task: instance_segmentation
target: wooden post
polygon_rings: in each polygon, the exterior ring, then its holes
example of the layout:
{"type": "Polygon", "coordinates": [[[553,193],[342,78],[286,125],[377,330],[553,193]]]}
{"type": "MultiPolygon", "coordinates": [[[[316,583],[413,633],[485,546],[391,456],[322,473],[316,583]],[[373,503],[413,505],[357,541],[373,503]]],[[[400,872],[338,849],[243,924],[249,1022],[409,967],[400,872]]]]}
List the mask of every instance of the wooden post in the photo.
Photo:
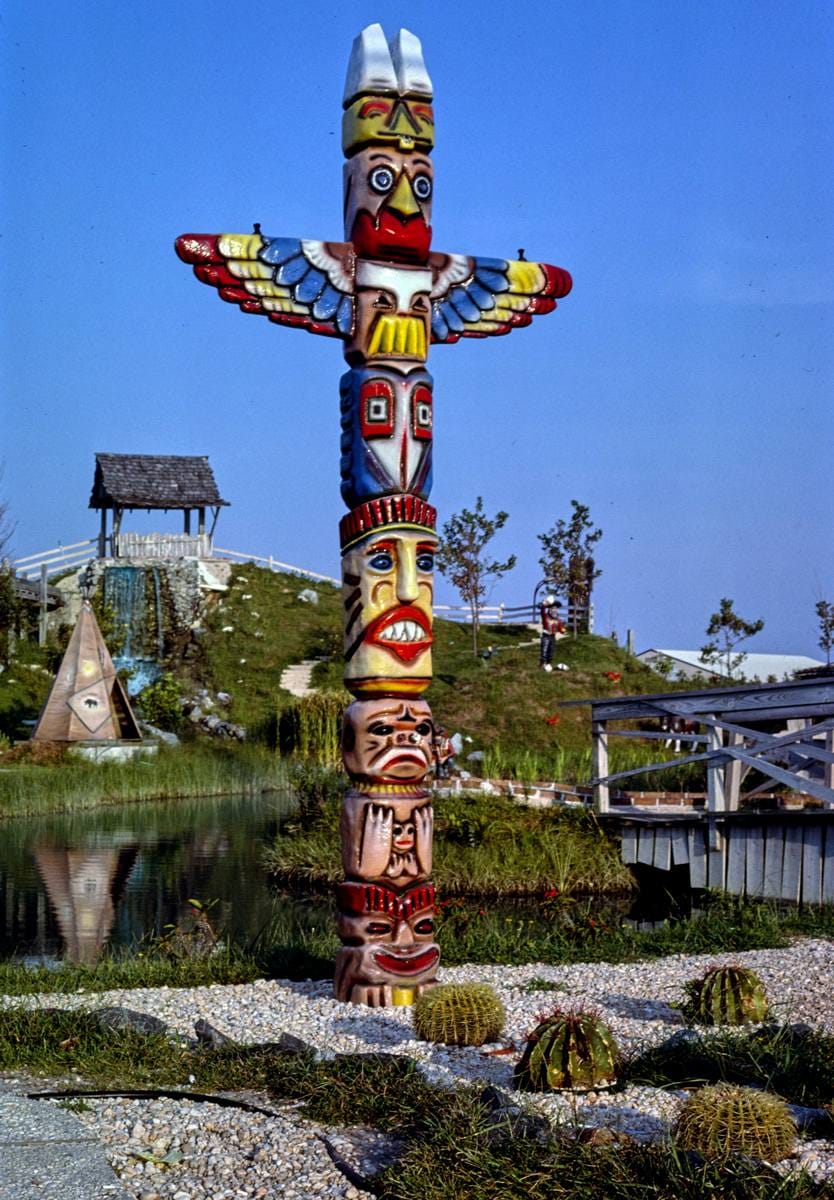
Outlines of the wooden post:
{"type": "Polygon", "coordinates": [[[191,509],[184,509],[184,534],[189,536],[191,532],[191,509]]]}
{"type": "MultiPolygon", "coordinates": [[[[726,799],[724,781],[724,768],[720,765],[708,765],[707,772],[708,810],[713,813],[726,811],[726,799]]],[[[721,730],[711,725],[707,727],[707,749],[711,751],[723,749],[723,739],[721,730]]]]}
{"type": "Polygon", "coordinates": [[[111,556],[115,558],[119,556],[119,539],[123,510],[114,506],[113,515],[113,520],[111,536],[111,556]]]}
{"type": "Polygon", "coordinates": [[[48,586],[47,573],[48,569],[46,563],[42,563],[40,577],[40,603],[38,644],[43,647],[46,643],[47,637],[48,605],[48,586]]]}
{"type": "MultiPolygon", "coordinates": [[[[594,778],[598,780],[607,776],[609,772],[607,721],[594,721],[592,727],[592,768],[594,778]]],[[[603,813],[608,812],[610,807],[609,788],[608,783],[594,783],[594,802],[597,812],[603,813]]]]}
{"type": "Polygon", "coordinates": [[[205,534],[205,523],[206,511],[205,507],[200,507],[198,510],[198,534],[202,536],[205,534]]]}
{"type": "MultiPolygon", "coordinates": [[[[834,789],[834,763],[830,762],[826,762],[824,766],[824,781],[826,787],[834,789]]],[[[830,753],[834,753],[834,729],[829,729],[825,734],[824,746],[830,753]]]]}
{"type": "Polygon", "coordinates": [[[101,512],[101,522],[98,543],[98,558],[106,558],[106,547],[107,509],[103,506],[101,512]]]}
{"type": "MultiPolygon", "coordinates": [[[[739,807],[740,789],[743,765],[739,760],[734,760],[725,765],[724,772],[725,803],[728,811],[737,811],[739,807]]],[[[729,746],[742,746],[744,742],[743,735],[737,732],[730,732],[728,742],[729,746]]]]}

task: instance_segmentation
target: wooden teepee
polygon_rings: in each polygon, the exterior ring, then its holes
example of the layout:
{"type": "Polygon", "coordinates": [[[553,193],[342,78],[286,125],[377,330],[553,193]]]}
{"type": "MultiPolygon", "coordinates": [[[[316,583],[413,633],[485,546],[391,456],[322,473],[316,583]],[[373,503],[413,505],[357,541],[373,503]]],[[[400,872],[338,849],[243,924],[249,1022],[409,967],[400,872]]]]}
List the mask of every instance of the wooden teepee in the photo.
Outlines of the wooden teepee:
{"type": "Polygon", "coordinates": [[[32,735],[33,741],[142,740],[124,688],[118,677],[89,601],[84,599],[80,614],[55,680],[32,735]]]}

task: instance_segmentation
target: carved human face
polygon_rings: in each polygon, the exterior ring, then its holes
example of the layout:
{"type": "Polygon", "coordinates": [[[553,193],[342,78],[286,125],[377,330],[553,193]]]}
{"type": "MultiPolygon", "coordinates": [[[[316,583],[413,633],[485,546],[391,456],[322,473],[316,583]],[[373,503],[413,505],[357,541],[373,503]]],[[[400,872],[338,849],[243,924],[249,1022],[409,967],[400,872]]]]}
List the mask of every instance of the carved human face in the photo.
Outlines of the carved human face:
{"type": "Polygon", "coordinates": [[[431,674],[433,573],[437,539],[429,530],[395,528],[372,535],[348,549],[342,559],[345,626],[345,683],[349,690],[362,697],[395,690],[399,694],[419,694],[429,685],[431,674]]]}
{"type": "Polygon", "coordinates": [[[386,95],[363,95],[353,102],[343,113],[342,138],[343,150],[347,153],[369,143],[381,143],[405,152],[416,151],[430,152],[434,143],[434,119],[432,106],[428,100],[386,95]]]}
{"type": "Polygon", "coordinates": [[[380,365],[349,370],[340,381],[342,420],[342,496],[350,508],[384,492],[413,494],[427,500],[432,484],[432,457],[433,381],[428,371],[418,368],[406,373],[380,365]]]}
{"type": "Polygon", "coordinates": [[[422,269],[361,260],[357,261],[355,277],[355,324],[352,339],[346,343],[345,354],[350,363],[383,362],[418,366],[426,361],[430,334],[431,302],[431,271],[422,269]]]}
{"type": "Polygon", "coordinates": [[[359,257],[417,264],[427,263],[431,239],[431,216],[433,185],[433,169],[430,159],[423,153],[404,153],[392,146],[371,145],[355,154],[344,166],[345,237],[352,242],[359,257]]]}
{"type": "Polygon", "coordinates": [[[337,887],[338,931],[344,947],[338,954],[336,977],[337,998],[350,999],[353,987],[373,985],[398,985],[417,986],[433,980],[439,960],[439,949],[433,940],[435,889],[430,885],[419,885],[401,893],[389,888],[358,883],[346,883],[337,887]]]}
{"type": "Polygon", "coordinates": [[[433,722],[429,704],[421,699],[384,698],[375,700],[355,700],[345,711],[342,743],[344,764],[351,778],[375,783],[420,782],[432,767],[433,722]]]}

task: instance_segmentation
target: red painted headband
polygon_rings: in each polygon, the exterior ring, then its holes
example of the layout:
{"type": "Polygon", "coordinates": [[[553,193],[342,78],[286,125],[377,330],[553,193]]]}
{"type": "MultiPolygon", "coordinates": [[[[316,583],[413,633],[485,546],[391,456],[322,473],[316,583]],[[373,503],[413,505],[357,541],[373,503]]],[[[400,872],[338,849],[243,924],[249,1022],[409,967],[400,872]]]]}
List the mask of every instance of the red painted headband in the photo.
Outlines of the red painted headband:
{"type": "Polygon", "coordinates": [[[407,920],[416,913],[435,907],[435,887],[429,884],[418,885],[400,893],[387,887],[354,882],[345,882],[337,886],[337,906],[343,913],[357,916],[382,913],[398,920],[407,920]]]}

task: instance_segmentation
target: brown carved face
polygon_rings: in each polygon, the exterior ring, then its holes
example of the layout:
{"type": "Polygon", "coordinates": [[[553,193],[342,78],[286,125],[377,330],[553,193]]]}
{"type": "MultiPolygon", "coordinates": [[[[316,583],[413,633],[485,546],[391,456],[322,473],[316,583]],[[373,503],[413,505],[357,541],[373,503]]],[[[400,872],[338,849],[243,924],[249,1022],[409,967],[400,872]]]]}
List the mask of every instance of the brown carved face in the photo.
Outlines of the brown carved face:
{"type": "Polygon", "coordinates": [[[418,265],[427,263],[431,239],[431,221],[433,182],[433,169],[430,159],[422,152],[404,153],[391,145],[369,145],[349,159],[344,168],[345,235],[361,258],[388,260],[418,265]]]}
{"type": "Polygon", "coordinates": [[[339,999],[349,999],[353,986],[394,985],[418,986],[433,980],[439,960],[439,949],[434,942],[434,888],[430,885],[418,886],[400,894],[389,888],[357,883],[344,883],[337,888],[338,930],[344,946],[338,957],[337,984],[339,999]]]}
{"type": "Polygon", "coordinates": [[[429,531],[393,528],[369,536],[346,551],[342,560],[345,625],[345,685],[355,694],[365,696],[394,691],[401,695],[418,694],[428,686],[431,675],[433,574],[437,537],[429,531]]]}
{"type": "Polygon", "coordinates": [[[355,280],[355,326],[352,338],[346,343],[345,353],[349,363],[360,364],[368,362],[410,365],[422,365],[427,359],[430,334],[431,304],[431,271],[424,269],[358,259],[356,267],[355,280]]]}
{"type": "Polygon", "coordinates": [[[341,821],[341,836],[343,868],[347,877],[404,887],[430,875],[432,866],[433,810],[424,793],[416,798],[371,797],[350,791],[343,801],[341,821]]]}
{"type": "Polygon", "coordinates": [[[355,701],[345,710],[342,744],[344,765],[351,778],[378,783],[421,781],[432,767],[433,721],[428,703],[420,698],[409,699],[383,698],[378,700],[355,701]]]}

